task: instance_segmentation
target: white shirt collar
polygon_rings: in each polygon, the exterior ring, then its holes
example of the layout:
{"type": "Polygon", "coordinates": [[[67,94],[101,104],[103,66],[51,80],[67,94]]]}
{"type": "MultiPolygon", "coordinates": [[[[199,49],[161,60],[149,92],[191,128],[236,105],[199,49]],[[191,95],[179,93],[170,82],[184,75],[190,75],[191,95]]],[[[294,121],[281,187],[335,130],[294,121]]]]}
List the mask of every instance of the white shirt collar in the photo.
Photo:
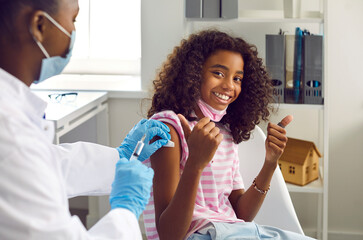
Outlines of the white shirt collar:
{"type": "MultiPolygon", "coordinates": [[[[34,114],[38,117],[43,117],[45,110],[48,104],[31,91],[31,90],[27,85],[17,78],[4,70],[0,67],[0,90],[2,96],[10,95],[12,99],[9,99],[9,101],[17,99],[15,101],[22,103],[22,107],[26,112],[30,114],[34,114]]],[[[11,102],[8,103],[11,104],[11,102]]]]}

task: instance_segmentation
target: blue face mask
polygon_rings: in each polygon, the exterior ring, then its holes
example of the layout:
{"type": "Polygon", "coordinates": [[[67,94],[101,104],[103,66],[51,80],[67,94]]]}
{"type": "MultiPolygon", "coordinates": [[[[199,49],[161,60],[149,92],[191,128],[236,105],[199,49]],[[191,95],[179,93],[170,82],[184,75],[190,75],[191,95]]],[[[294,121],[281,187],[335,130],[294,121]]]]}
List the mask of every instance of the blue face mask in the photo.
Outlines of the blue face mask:
{"type": "Polygon", "coordinates": [[[43,46],[39,41],[34,38],[35,41],[43,53],[46,57],[42,61],[39,79],[34,81],[33,83],[37,84],[53,76],[55,76],[61,73],[69,62],[71,57],[74,43],[75,39],[75,31],[74,31],[70,34],[57,22],[49,15],[45,12],[44,13],[45,17],[49,19],[54,25],[70,38],[70,43],[68,51],[65,57],[57,56],[50,57],[50,56],[43,46]]]}

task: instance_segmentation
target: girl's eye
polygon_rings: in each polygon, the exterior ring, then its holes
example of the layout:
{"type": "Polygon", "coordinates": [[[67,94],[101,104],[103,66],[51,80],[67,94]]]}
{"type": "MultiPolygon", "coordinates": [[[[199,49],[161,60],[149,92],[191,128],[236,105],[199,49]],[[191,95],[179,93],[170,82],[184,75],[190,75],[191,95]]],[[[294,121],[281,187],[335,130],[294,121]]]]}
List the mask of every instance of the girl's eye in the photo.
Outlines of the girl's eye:
{"type": "Polygon", "coordinates": [[[242,82],[242,78],[240,77],[235,77],[234,80],[237,81],[242,82]]]}
{"type": "Polygon", "coordinates": [[[221,72],[216,71],[212,73],[217,76],[222,77],[224,76],[222,72],[221,72]]]}

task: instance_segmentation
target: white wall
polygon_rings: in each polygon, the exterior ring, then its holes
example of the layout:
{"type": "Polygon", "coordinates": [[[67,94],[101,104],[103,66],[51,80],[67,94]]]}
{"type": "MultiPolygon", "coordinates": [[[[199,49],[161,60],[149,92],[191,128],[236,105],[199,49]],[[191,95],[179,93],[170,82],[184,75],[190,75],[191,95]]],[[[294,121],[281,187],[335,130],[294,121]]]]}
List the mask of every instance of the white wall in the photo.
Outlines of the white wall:
{"type": "Polygon", "coordinates": [[[329,228],[331,231],[354,232],[362,234],[359,239],[363,239],[363,130],[363,77],[362,73],[363,63],[363,34],[362,30],[363,16],[363,1],[359,0],[335,0],[328,3],[328,16],[327,29],[329,38],[327,49],[329,58],[328,61],[328,79],[330,115],[329,117],[330,125],[330,134],[329,145],[330,149],[329,204],[329,228]]]}
{"type": "MultiPolygon", "coordinates": [[[[142,79],[154,79],[157,70],[161,65],[162,62],[166,60],[166,56],[171,53],[172,49],[179,44],[183,35],[184,22],[184,5],[183,0],[151,0],[142,0],[141,12],[142,18],[141,22],[142,42],[142,50],[141,73],[142,79]]],[[[146,89],[151,85],[148,85],[143,82],[142,88],[146,89]]]]}
{"type": "MultiPolygon", "coordinates": [[[[362,31],[363,15],[363,0],[329,0],[328,5],[327,33],[328,41],[327,48],[329,59],[326,59],[328,74],[326,81],[328,88],[330,132],[329,147],[330,164],[329,169],[329,239],[363,239],[363,233],[363,158],[363,79],[361,71],[363,64],[362,56],[363,52],[363,35],[362,31]]],[[[142,5],[142,78],[151,80],[155,75],[156,70],[166,58],[175,45],[179,44],[185,30],[183,15],[184,9],[184,1],[156,0],[143,0],[142,5]]],[[[122,139],[137,121],[142,117],[139,99],[110,99],[110,134],[112,146],[118,146],[122,139]]],[[[296,193],[293,197],[303,227],[311,227],[315,225],[316,201],[316,196],[304,196],[296,193]]],[[[305,123],[304,127],[292,127],[288,130],[295,135],[316,138],[317,129],[314,123],[318,117],[317,113],[303,113],[296,114],[296,122],[305,123]]],[[[264,47],[261,41],[258,46],[264,47]]],[[[143,85],[144,90],[148,86],[143,85]]]]}
{"type": "Polygon", "coordinates": [[[113,147],[118,147],[122,141],[128,133],[139,120],[146,117],[146,111],[141,111],[142,99],[124,99],[126,98],[120,99],[115,98],[108,100],[109,106],[109,116],[110,138],[110,145],[113,147]]]}
{"type": "MultiPolygon", "coordinates": [[[[174,47],[179,44],[184,34],[184,17],[183,13],[184,5],[183,1],[157,0],[142,0],[141,9],[141,13],[142,17],[141,22],[142,51],[141,70],[141,76],[143,80],[142,89],[147,90],[151,90],[152,82],[156,75],[157,70],[166,59],[168,54],[170,54],[174,47]]],[[[146,118],[146,112],[150,102],[132,98],[128,99],[122,99],[114,98],[109,101],[110,111],[109,109],[110,119],[110,144],[113,146],[118,146],[131,128],[142,118],[146,118]]]]}

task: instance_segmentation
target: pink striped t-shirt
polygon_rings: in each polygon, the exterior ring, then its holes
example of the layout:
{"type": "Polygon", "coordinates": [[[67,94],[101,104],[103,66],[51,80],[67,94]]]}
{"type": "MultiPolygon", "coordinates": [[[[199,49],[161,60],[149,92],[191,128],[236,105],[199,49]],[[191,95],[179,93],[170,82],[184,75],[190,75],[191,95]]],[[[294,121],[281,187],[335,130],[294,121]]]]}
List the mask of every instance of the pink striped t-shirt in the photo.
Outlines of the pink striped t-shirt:
{"type": "MultiPolygon", "coordinates": [[[[243,189],[244,185],[239,170],[239,162],[237,146],[233,141],[232,136],[227,128],[222,125],[217,123],[223,136],[223,140],[220,144],[211,162],[205,168],[202,173],[197,192],[196,200],[191,224],[185,237],[185,239],[198,230],[210,222],[243,222],[243,220],[237,218],[228,198],[233,190],[243,189]]],[[[182,174],[188,157],[188,147],[180,121],[177,115],[172,111],[163,111],[152,116],[152,118],[172,125],[176,130],[180,138],[182,147],[182,154],[180,162],[180,174],[182,174]]],[[[155,217],[153,191],[152,190],[150,201],[143,213],[146,235],[149,240],[159,239],[155,223],[155,217]]],[[[197,121],[189,122],[191,129],[196,125],[197,121]]],[[[143,162],[150,167],[150,158],[143,162]]]]}

